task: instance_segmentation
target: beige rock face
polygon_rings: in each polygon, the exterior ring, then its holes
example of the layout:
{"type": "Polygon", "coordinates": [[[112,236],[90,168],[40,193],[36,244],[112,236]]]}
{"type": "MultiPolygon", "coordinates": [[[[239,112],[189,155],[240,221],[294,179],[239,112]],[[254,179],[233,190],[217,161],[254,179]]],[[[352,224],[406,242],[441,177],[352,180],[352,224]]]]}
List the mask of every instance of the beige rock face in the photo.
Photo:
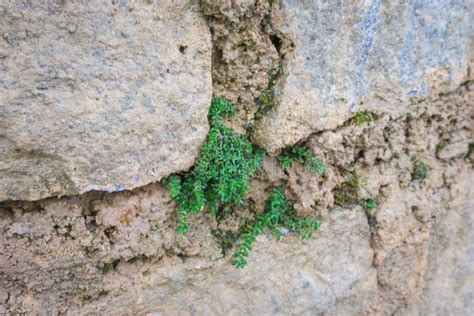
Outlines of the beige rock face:
{"type": "Polygon", "coordinates": [[[164,315],[221,315],[328,314],[335,315],[358,314],[374,315],[411,314],[469,315],[472,308],[473,282],[472,231],[473,171],[472,158],[466,157],[473,130],[472,85],[465,85],[450,95],[417,104],[412,113],[395,120],[383,115],[376,121],[315,134],[308,141],[308,147],[324,161],[327,171],[323,180],[296,164],[284,172],[273,157],[266,156],[262,174],[253,179],[252,190],[247,198],[259,208],[270,189],[283,180],[287,181],[286,194],[300,212],[313,212],[325,221],[314,239],[302,242],[291,233],[278,242],[267,233],[258,237],[244,270],[239,270],[230,265],[230,251],[224,255],[214,234],[215,229],[229,229],[230,225],[203,214],[193,215],[189,234],[182,235],[175,232],[175,207],[166,188],[156,183],[128,192],[106,193],[91,192],[80,196],[48,199],[37,202],[5,202],[0,205],[0,272],[0,313],[133,314],[160,313],[164,315]],[[360,177],[359,201],[343,207],[334,207],[334,194],[354,169],[360,177]],[[437,144],[443,141],[448,148],[451,141],[464,144],[464,155],[447,160],[437,157],[437,144]],[[421,159],[431,168],[424,179],[414,178],[414,158],[421,159]],[[365,199],[377,199],[376,209],[363,208],[365,199]]]}
{"type": "Polygon", "coordinates": [[[35,200],[51,196],[77,194],[93,190],[118,191],[145,185],[175,171],[190,168],[208,131],[207,112],[211,95],[211,46],[209,29],[193,1],[167,1],[141,3],[134,1],[91,1],[81,2],[59,1],[18,2],[2,1],[0,10],[0,200],[35,200]]]}
{"type": "Polygon", "coordinates": [[[272,12],[273,26],[293,41],[295,47],[292,54],[285,57],[285,79],[273,110],[255,124],[254,139],[271,153],[275,153],[281,148],[304,139],[313,132],[334,128],[358,111],[366,110],[398,116],[409,111],[411,100],[423,98],[452,90],[470,77],[469,68],[472,51],[472,24],[468,12],[470,11],[468,2],[459,1],[455,3],[444,1],[418,3],[403,1],[368,1],[361,3],[352,1],[341,3],[283,0],[272,12]]]}
{"type": "Polygon", "coordinates": [[[472,315],[474,291],[474,150],[474,81],[467,82],[471,31],[468,3],[379,1],[337,4],[313,1],[219,0],[185,1],[152,1],[70,2],[0,2],[0,201],[0,226],[0,314],[82,315],[472,315]],[[234,100],[239,108],[236,116],[225,123],[242,132],[245,128],[271,152],[264,157],[262,168],[252,179],[244,204],[214,218],[205,212],[191,215],[188,234],[176,233],[176,208],[168,188],[153,180],[191,165],[207,130],[206,114],[212,88],[214,93],[234,100]],[[302,241],[285,227],[279,227],[284,238],[277,242],[267,230],[256,239],[246,267],[241,270],[231,266],[236,231],[262,209],[270,191],[279,186],[300,215],[318,217],[324,223],[312,239],[302,241]],[[316,175],[297,162],[283,170],[275,154],[282,146],[304,139],[306,148],[325,164],[325,176],[316,175]],[[362,109],[377,113],[373,121],[357,123],[346,119],[362,109]],[[261,111],[260,89],[272,91],[274,109],[261,111]],[[285,71],[269,85],[274,67],[281,65],[285,71]],[[349,179],[357,178],[357,186],[349,188],[349,179]]]}

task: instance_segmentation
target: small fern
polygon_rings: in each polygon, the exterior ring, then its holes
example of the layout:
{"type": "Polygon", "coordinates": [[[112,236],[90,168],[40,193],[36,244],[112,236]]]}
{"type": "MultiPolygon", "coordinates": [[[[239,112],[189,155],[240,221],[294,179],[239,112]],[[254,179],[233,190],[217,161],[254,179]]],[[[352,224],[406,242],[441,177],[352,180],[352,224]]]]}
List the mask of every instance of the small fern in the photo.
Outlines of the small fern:
{"type": "Polygon", "coordinates": [[[313,232],[317,231],[320,226],[320,222],[314,219],[303,219],[298,217],[296,211],[287,200],[282,188],[275,188],[265,202],[265,209],[264,213],[260,214],[255,217],[255,223],[245,232],[240,235],[241,241],[238,245],[238,249],[233,256],[233,264],[238,268],[243,268],[247,263],[247,258],[258,235],[262,233],[265,228],[270,229],[274,237],[279,241],[281,237],[280,227],[286,227],[291,231],[299,232],[302,239],[307,239],[312,237],[313,232]]]}
{"type": "Polygon", "coordinates": [[[228,128],[222,124],[221,120],[234,114],[234,108],[227,100],[220,98],[212,98],[208,116],[210,127],[206,140],[201,149],[193,170],[181,175],[173,175],[161,182],[169,185],[171,197],[177,201],[177,231],[185,234],[188,230],[189,214],[194,214],[207,207],[212,215],[216,216],[218,211],[221,206],[229,203],[244,204],[244,196],[249,190],[249,179],[261,165],[264,151],[248,141],[245,136],[236,135],[228,128]]]}
{"type": "Polygon", "coordinates": [[[284,149],[278,158],[283,169],[290,167],[295,161],[297,161],[306,167],[310,172],[315,172],[321,176],[324,174],[325,168],[323,163],[312,154],[309,151],[306,147],[301,146],[297,145],[293,145],[288,147],[284,149]]]}

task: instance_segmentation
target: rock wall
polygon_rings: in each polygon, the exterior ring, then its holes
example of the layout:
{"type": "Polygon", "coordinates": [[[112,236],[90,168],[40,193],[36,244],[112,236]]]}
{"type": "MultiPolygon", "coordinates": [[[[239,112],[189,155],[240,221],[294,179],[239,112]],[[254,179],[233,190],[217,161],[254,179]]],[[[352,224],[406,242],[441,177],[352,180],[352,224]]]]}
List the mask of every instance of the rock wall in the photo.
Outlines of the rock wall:
{"type": "Polygon", "coordinates": [[[285,315],[289,314],[370,315],[474,315],[474,234],[473,143],[474,109],[472,5],[466,1],[325,2],[280,0],[158,1],[28,2],[0,1],[0,314],[30,314],[285,315]],[[191,167],[207,132],[207,111],[212,94],[229,98],[237,107],[237,115],[225,123],[239,133],[246,132],[267,151],[261,171],[252,179],[245,205],[223,221],[201,212],[192,217],[188,234],[175,233],[175,203],[160,178],[191,167]],[[285,193],[299,214],[315,215],[324,222],[314,238],[303,242],[291,233],[278,242],[268,232],[258,237],[244,270],[231,266],[232,233],[240,216],[248,216],[250,206],[260,212],[269,190],[285,182],[285,193]],[[325,177],[319,177],[297,162],[283,170],[275,157],[281,148],[299,141],[326,164],[325,177]],[[351,118],[365,110],[373,119],[355,123],[351,118]],[[359,186],[348,193],[347,178],[357,175],[359,186]],[[366,208],[364,200],[377,200],[376,208],[366,208]]]}
{"type": "Polygon", "coordinates": [[[173,172],[191,167],[208,130],[207,109],[211,93],[211,46],[209,30],[196,5],[191,5],[192,1],[161,1],[156,4],[141,4],[124,1],[106,1],[68,2],[40,1],[36,3],[7,1],[0,6],[1,27],[2,71],[0,90],[0,158],[0,200],[36,200],[52,196],[79,194],[94,190],[113,192],[143,186],[173,172]]]}

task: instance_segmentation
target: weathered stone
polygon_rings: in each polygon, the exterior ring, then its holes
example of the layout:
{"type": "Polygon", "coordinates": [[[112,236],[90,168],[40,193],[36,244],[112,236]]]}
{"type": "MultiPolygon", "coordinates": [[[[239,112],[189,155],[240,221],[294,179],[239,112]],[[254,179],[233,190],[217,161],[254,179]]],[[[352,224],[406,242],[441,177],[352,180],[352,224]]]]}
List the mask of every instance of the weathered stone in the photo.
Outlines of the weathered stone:
{"type": "MultiPolygon", "coordinates": [[[[0,256],[4,274],[0,275],[0,291],[12,297],[6,305],[11,312],[64,312],[65,308],[71,313],[140,314],[153,311],[168,314],[191,313],[219,315],[232,313],[253,314],[305,312],[310,313],[321,312],[346,313],[352,309],[362,313],[368,308],[371,296],[376,294],[376,271],[372,265],[373,252],[369,244],[370,233],[363,209],[334,211],[329,221],[325,223],[318,237],[303,243],[292,235],[280,242],[260,235],[249,258],[249,265],[242,271],[229,264],[229,257],[217,261],[209,251],[216,245],[211,236],[196,234],[190,236],[174,235],[167,222],[167,213],[173,208],[166,205],[169,199],[159,187],[152,186],[129,197],[118,195],[95,201],[92,208],[97,212],[95,227],[86,222],[93,217],[87,215],[86,200],[76,198],[44,203],[43,209],[27,213],[20,212],[15,216],[5,215],[0,218],[0,228],[7,230],[0,246],[10,256],[0,256]],[[183,255],[183,261],[177,256],[165,256],[164,249],[183,255]],[[184,246],[181,250],[170,246],[176,242],[184,246]],[[71,305],[71,299],[84,306],[71,305]],[[356,301],[365,302],[354,307],[356,301]],[[176,238],[185,238],[185,243],[176,238]]],[[[201,222],[200,228],[208,230],[201,222]]]]}
{"type": "Polygon", "coordinates": [[[239,132],[244,132],[246,127],[250,126],[258,107],[255,101],[267,88],[270,78],[277,70],[280,62],[279,53],[271,39],[275,34],[268,18],[270,14],[271,6],[268,0],[243,0],[233,1],[211,0],[202,0],[201,4],[202,10],[208,21],[212,35],[213,49],[212,77],[213,81],[213,93],[218,96],[225,97],[237,105],[236,114],[226,123],[239,132]]]}
{"type": "Polygon", "coordinates": [[[471,186],[474,181],[474,173],[464,171],[462,177],[452,184],[455,194],[453,201],[449,203],[450,211],[443,210],[434,220],[434,225],[429,244],[429,253],[428,258],[429,266],[426,272],[427,285],[422,295],[414,300],[408,309],[410,315],[474,315],[474,306],[472,302],[474,294],[474,191],[471,186]]]}
{"type": "Polygon", "coordinates": [[[164,0],[157,3],[143,3],[124,1],[102,1],[72,2],[68,1],[2,2],[0,6],[0,192],[0,200],[34,200],[57,195],[77,194],[93,190],[118,191],[144,185],[176,171],[190,167],[207,132],[207,110],[211,95],[211,46],[209,29],[193,1],[164,0]]]}
{"type": "Polygon", "coordinates": [[[147,313],[220,315],[225,314],[328,314],[339,315],[356,314],[373,315],[449,313],[450,306],[456,315],[472,314],[470,300],[474,291],[472,280],[472,220],[473,182],[472,161],[464,155],[445,160],[437,157],[436,146],[443,138],[466,144],[472,138],[472,84],[466,84],[455,92],[431,102],[421,102],[411,114],[394,120],[385,115],[370,123],[346,126],[309,137],[308,148],[324,161],[327,169],[323,180],[296,162],[283,171],[275,157],[266,157],[262,170],[253,181],[247,200],[260,212],[270,189],[285,182],[285,193],[300,213],[321,214],[325,222],[313,239],[302,242],[292,232],[277,243],[267,230],[258,237],[250,254],[248,265],[242,271],[230,265],[232,249],[223,255],[219,240],[212,235],[215,229],[232,229],[231,219],[218,220],[204,213],[191,216],[189,233],[183,235],[175,232],[175,206],[166,188],[157,182],[132,191],[112,193],[92,192],[73,197],[53,198],[35,202],[8,201],[0,204],[0,294],[0,311],[6,313],[49,314],[143,314],[147,313]],[[359,200],[343,208],[333,206],[334,189],[346,181],[345,170],[355,170],[360,177],[359,200]],[[424,181],[412,181],[413,155],[421,157],[431,168],[424,181]],[[362,208],[366,199],[377,199],[377,207],[373,209],[362,208]]]}
{"type": "Polygon", "coordinates": [[[324,226],[318,237],[303,244],[294,237],[280,242],[260,236],[249,258],[251,264],[243,270],[237,270],[226,261],[222,262],[217,266],[209,266],[205,261],[192,259],[183,263],[179,260],[165,260],[160,267],[151,267],[147,282],[148,286],[139,290],[134,286],[136,275],[125,266],[120,273],[120,282],[130,289],[135,289],[126,294],[128,300],[142,302],[139,308],[130,306],[120,296],[112,301],[100,300],[84,307],[80,312],[99,313],[115,310],[127,311],[129,314],[151,312],[164,314],[231,315],[275,315],[327,313],[337,315],[353,313],[362,314],[368,310],[370,299],[376,292],[376,272],[372,265],[372,250],[368,242],[369,230],[363,209],[353,210],[340,210],[332,213],[331,218],[324,226]],[[115,308],[110,309],[111,302],[115,308]]]}
{"type": "Polygon", "coordinates": [[[274,109],[266,114],[255,126],[254,138],[271,153],[276,153],[280,148],[304,139],[313,132],[334,128],[358,111],[365,110],[397,116],[409,111],[412,100],[426,97],[453,90],[472,75],[469,71],[473,30],[470,15],[470,7],[468,1],[428,1],[420,2],[394,1],[384,2],[377,0],[362,2],[321,2],[282,0],[279,9],[273,10],[273,26],[292,40],[295,46],[293,55],[285,57],[285,79],[274,109]]]}
{"type": "MultiPolygon", "coordinates": [[[[222,60],[214,57],[213,72],[214,91],[242,104],[255,99],[270,77],[266,72],[283,59],[286,75],[273,82],[273,91],[280,102],[274,112],[256,114],[266,122],[283,108],[282,100],[298,100],[298,93],[314,101],[317,91],[329,107],[320,109],[322,101],[288,105],[289,122],[277,121],[270,146],[284,144],[295,135],[295,125],[304,132],[319,130],[311,122],[327,117],[328,130],[314,133],[306,140],[307,149],[325,164],[325,175],[319,177],[297,161],[283,170],[277,157],[266,155],[261,169],[253,179],[244,204],[213,218],[206,211],[191,215],[188,234],[177,234],[175,204],[166,187],[157,182],[135,189],[112,193],[96,192],[37,201],[4,201],[0,203],[0,314],[63,314],[262,315],[300,314],[305,315],[472,315],[474,290],[473,223],[474,180],[472,147],[474,111],[474,81],[456,85],[463,77],[468,29],[461,29],[471,11],[460,12],[463,3],[421,5],[369,2],[366,7],[298,1],[236,0],[229,1],[205,0],[199,3],[213,33],[214,54],[222,49],[222,60]],[[324,222],[314,238],[302,241],[286,227],[277,227],[285,237],[278,243],[267,229],[256,239],[244,270],[229,265],[235,246],[235,232],[247,226],[248,219],[263,211],[268,192],[279,186],[300,215],[316,216],[324,222]],[[372,122],[347,122],[336,129],[329,128],[351,115],[346,101],[333,101],[340,94],[359,98],[358,91],[365,91],[354,111],[365,109],[379,113],[372,122]],[[369,43],[364,70],[357,68],[363,56],[364,43],[369,43]],[[300,62],[311,55],[321,58],[302,69],[300,62]],[[341,193],[351,194],[349,199],[335,207],[336,196],[341,193]],[[409,89],[426,80],[426,93],[409,89]],[[301,109],[311,114],[322,114],[301,121],[301,109]],[[331,77],[335,88],[319,77],[319,73],[331,77]],[[340,118],[330,116],[341,107],[340,118]],[[227,88],[226,81],[239,86],[227,88]],[[355,174],[358,182],[349,186],[355,174]]],[[[153,37],[156,43],[169,43],[169,50],[163,49],[171,65],[204,79],[208,42],[193,31],[190,35],[205,46],[197,47],[182,30],[206,29],[190,3],[165,1],[148,4],[140,2],[127,14],[120,5],[107,29],[100,25],[112,19],[94,17],[102,11],[112,12],[114,4],[91,5],[55,4],[34,10],[27,1],[13,5],[17,10],[0,5],[1,34],[25,33],[0,41],[4,48],[0,53],[1,71],[19,66],[30,46],[41,53],[41,43],[53,43],[55,49],[70,45],[78,31],[98,28],[105,34],[112,29],[150,32],[136,35],[137,45],[153,37]],[[69,35],[58,40],[55,21],[62,17],[77,26],[66,26],[69,35]],[[172,55],[177,52],[203,59],[186,62],[200,67],[191,70],[172,55]],[[14,17],[26,14],[28,23],[12,22],[14,17]],[[176,35],[173,42],[160,38],[156,31],[168,37],[176,35]],[[191,44],[177,48],[183,38],[191,44]],[[90,27],[83,17],[93,16],[90,27]],[[24,25],[37,25],[26,33],[24,25]],[[194,26],[181,26],[185,22],[195,22],[194,26]],[[151,26],[142,29],[135,22],[151,26]],[[19,56],[10,54],[15,47],[19,56]]],[[[9,122],[0,132],[0,154],[14,152],[13,139],[5,137],[17,127],[8,120],[25,104],[35,109],[16,124],[24,128],[31,118],[43,118],[67,104],[67,114],[74,113],[61,74],[46,74],[47,90],[7,87],[2,80],[0,100],[20,99],[20,105],[0,107],[0,123],[9,122]],[[35,108],[41,92],[48,101],[43,112],[35,108]],[[52,75],[60,87],[50,87],[52,75]]],[[[84,83],[73,81],[73,87],[100,82],[112,92],[119,93],[106,85],[133,86],[137,75],[144,73],[144,85],[155,82],[145,66],[122,81],[113,81],[112,69],[94,64],[87,57],[87,40],[74,46],[84,58],[76,69],[72,59],[64,55],[55,56],[64,71],[66,59],[78,73],[92,65],[107,70],[106,77],[84,83]]],[[[166,124],[180,139],[157,135],[184,155],[196,154],[180,147],[195,141],[193,134],[180,135],[179,124],[191,124],[192,115],[166,124]]],[[[188,97],[203,97],[206,88],[186,95],[187,75],[171,73],[184,81],[158,91],[156,97],[169,96],[163,107],[179,101],[165,91],[177,92],[187,105],[194,105],[188,97]]],[[[15,180],[7,168],[9,163],[31,173],[44,169],[41,164],[23,169],[11,155],[0,161],[0,176],[15,180]]],[[[251,121],[256,109],[241,107],[241,116],[227,123],[234,127],[251,121]]],[[[17,157],[28,154],[38,163],[55,158],[35,149],[17,153],[17,157]]],[[[86,124],[99,115],[80,108],[85,114],[72,121],[86,124]]],[[[149,149],[142,138],[134,140],[122,134],[132,147],[149,149]]],[[[135,42],[106,52],[127,55],[135,42]]],[[[191,110],[202,115],[197,128],[205,125],[205,106],[191,110]]],[[[125,59],[128,65],[143,56],[137,53],[125,59]]],[[[24,68],[27,87],[34,81],[24,68]]],[[[96,160],[105,165],[103,150],[96,160]]],[[[90,90],[80,90],[86,101],[90,90]]],[[[118,110],[108,116],[122,118],[118,110]]],[[[30,144],[19,136],[20,144],[30,144]]],[[[179,157],[191,162],[194,157],[179,157]]],[[[32,52],[31,57],[46,55],[32,52]]],[[[138,100],[133,110],[139,112],[138,100]]]]}

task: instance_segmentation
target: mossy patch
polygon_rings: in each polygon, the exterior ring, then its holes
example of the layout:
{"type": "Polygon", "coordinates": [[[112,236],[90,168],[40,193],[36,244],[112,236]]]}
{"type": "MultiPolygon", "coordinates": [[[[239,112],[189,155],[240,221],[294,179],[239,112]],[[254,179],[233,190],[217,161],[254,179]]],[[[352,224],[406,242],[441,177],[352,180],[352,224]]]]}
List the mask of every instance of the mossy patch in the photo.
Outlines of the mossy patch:
{"type": "Polygon", "coordinates": [[[106,262],[99,262],[96,266],[99,271],[103,274],[106,274],[114,270],[115,270],[116,267],[119,261],[120,260],[112,260],[114,261],[106,262]]]}
{"type": "Polygon", "coordinates": [[[416,157],[413,162],[412,169],[411,178],[413,182],[423,182],[427,177],[431,169],[429,165],[424,162],[420,157],[416,157]]]}
{"type": "Polygon", "coordinates": [[[472,159],[474,152],[474,143],[470,143],[468,146],[468,150],[465,157],[467,159],[472,159]]]}
{"type": "Polygon", "coordinates": [[[360,183],[360,179],[356,171],[352,171],[346,181],[334,189],[333,193],[334,197],[334,203],[339,206],[346,207],[351,205],[360,204],[359,191],[360,183]]]}
{"type": "Polygon", "coordinates": [[[375,116],[374,114],[367,111],[363,111],[358,113],[348,120],[347,123],[349,125],[360,125],[367,122],[371,122],[375,120],[375,116]]]}
{"type": "Polygon", "coordinates": [[[277,67],[269,72],[269,79],[267,87],[260,95],[255,101],[259,107],[258,111],[255,115],[255,119],[259,119],[265,115],[273,108],[275,99],[275,86],[276,82],[284,73],[283,67],[281,62],[277,67]]]}
{"type": "Polygon", "coordinates": [[[304,146],[294,145],[292,146],[286,147],[278,157],[280,163],[282,168],[285,169],[291,166],[296,161],[300,163],[306,167],[309,171],[318,173],[321,177],[324,174],[325,170],[324,164],[304,146]]]}

